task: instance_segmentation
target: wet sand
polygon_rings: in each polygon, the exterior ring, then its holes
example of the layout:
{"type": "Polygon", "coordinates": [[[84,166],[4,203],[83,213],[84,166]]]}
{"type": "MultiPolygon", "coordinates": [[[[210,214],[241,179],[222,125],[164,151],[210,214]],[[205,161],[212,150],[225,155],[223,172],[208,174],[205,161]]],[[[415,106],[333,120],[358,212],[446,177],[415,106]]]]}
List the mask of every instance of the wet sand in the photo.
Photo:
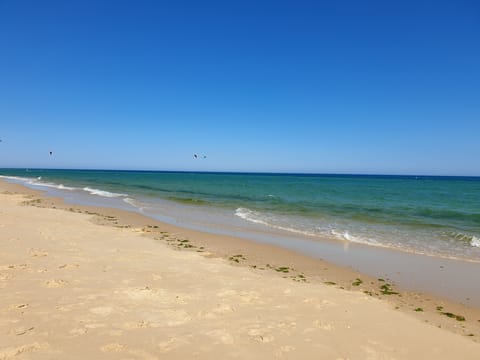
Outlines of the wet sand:
{"type": "Polygon", "coordinates": [[[480,262],[420,255],[391,249],[347,242],[342,243],[326,239],[322,242],[298,240],[282,241],[277,238],[267,243],[276,244],[315,258],[321,258],[342,266],[349,267],[363,273],[369,274],[377,278],[387,278],[405,290],[429,293],[438,297],[448,299],[454,302],[466,304],[472,307],[480,308],[480,287],[474,285],[480,277],[480,262]]]}
{"type": "Polygon", "coordinates": [[[476,358],[480,357],[478,309],[439,298],[401,290],[389,279],[370,277],[346,268],[274,246],[252,242],[243,239],[208,234],[177,228],[129,212],[64,204],[61,199],[45,198],[40,193],[15,185],[0,182],[1,239],[0,296],[0,358],[117,358],[210,358],[214,354],[227,358],[406,358],[476,358]]]}

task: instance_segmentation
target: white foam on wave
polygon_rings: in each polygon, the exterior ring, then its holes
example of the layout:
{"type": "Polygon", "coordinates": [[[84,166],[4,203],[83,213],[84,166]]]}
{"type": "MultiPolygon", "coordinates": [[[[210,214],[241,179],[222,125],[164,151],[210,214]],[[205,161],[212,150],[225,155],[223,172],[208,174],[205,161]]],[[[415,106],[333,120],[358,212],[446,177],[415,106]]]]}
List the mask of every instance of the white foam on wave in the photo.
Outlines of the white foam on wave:
{"type": "Polygon", "coordinates": [[[267,225],[265,222],[255,217],[255,212],[245,208],[237,208],[235,212],[235,215],[245,220],[260,224],[267,225]]]}
{"type": "Polygon", "coordinates": [[[326,230],[323,228],[318,228],[314,231],[303,230],[286,226],[276,224],[269,220],[267,215],[245,208],[239,208],[235,210],[235,215],[245,220],[272,228],[292,233],[304,235],[313,237],[332,236],[336,239],[344,242],[361,244],[382,247],[390,247],[386,244],[382,244],[373,239],[362,237],[357,235],[353,235],[348,231],[341,231],[334,229],[326,230]]]}
{"type": "Polygon", "coordinates": [[[480,247],[480,238],[473,236],[472,235],[472,239],[470,241],[471,246],[478,247],[480,247]]]}
{"type": "Polygon", "coordinates": [[[29,178],[22,177],[16,176],[12,176],[0,175],[0,178],[13,180],[20,181],[24,181],[26,182],[32,180],[29,178]]]}
{"type": "Polygon", "coordinates": [[[319,236],[316,233],[278,225],[272,223],[262,219],[261,213],[256,212],[246,208],[236,208],[235,215],[247,221],[263,225],[268,227],[273,228],[284,231],[310,236],[319,236]]]}
{"type": "Polygon", "coordinates": [[[54,188],[62,190],[65,190],[72,191],[77,189],[73,187],[64,186],[63,184],[61,184],[47,183],[35,181],[30,181],[29,183],[32,185],[54,188]]]}
{"type": "Polygon", "coordinates": [[[58,184],[39,181],[43,178],[41,176],[34,179],[32,178],[21,177],[15,176],[0,176],[2,178],[9,179],[21,182],[25,184],[42,187],[56,188],[56,189],[73,191],[77,189],[73,187],[64,186],[63,184],[58,184]]]}
{"type": "MultiPolygon", "coordinates": [[[[58,184],[41,181],[42,177],[33,178],[29,178],[14,176],[0,176],[0,177],[17,181],[21,182],[28,185],[53,188],[61,190],[66,190],[70,191],[79,190],[79,188],[72,187],[66,186],[62,184],[58,184]]],[[[83,187],[85,188],[81,189],[93,195],[95,195],[110,198],[125,197],[129,195],[121,193],[116,193],[103,190],[87,187],[83,187]]]]}
{"type": "Polygon", "coordinates": [[[104,197],[113,198],[120,197],[124,197],[128,196],[127,194],[117,193],[115,193],[103,190],[86,187],[84,187],[83,190],[90,193],[90,194],[104,197]]]}
{"type": "Polygon", "coordinates": [[[464,233],[458,232],[454,233],[446,233],[451,236],[456,240],[459,240],[465,243],[467,243],[471,246],[476,247],[480,247],[480,238],[473,235],[469,235],[464,233]]]}
{"type": "Polygon", "coordinates": [[[138,201],[128,197],[126,198],[124,198],[123,201],[128,204],[137,209],[141,212],[143,212],[145,207],[138,201]]]}
{"type": "Polygon", "coordinates": [[[341,240],[345,240],[349,242],[363,244],[377,246],[385,246],[372,239],[367,239],[363,237],[357,236],[351,234],[347,231],[343,231],[331,230],[330,233],[336,238],[341,240]]]}

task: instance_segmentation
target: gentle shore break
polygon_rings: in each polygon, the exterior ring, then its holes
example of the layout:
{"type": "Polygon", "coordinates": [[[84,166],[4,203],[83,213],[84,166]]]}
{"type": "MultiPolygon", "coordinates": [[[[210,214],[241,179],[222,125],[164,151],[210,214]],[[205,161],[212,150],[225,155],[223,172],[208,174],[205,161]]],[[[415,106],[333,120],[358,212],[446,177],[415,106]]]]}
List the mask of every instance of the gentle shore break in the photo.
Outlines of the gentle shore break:
{"type": "MultiPolygon", "coordinates": [[[[412,316],[396,310],[390,304],[360,292],[346,291],[327,284],[303,281],[306,275],[296,272],[288,265],[271,265],[272,269],[260,270],[252,267],[236,266],[246,259],[245,253],[233,253],[226,259],[214,257],[208,251],[190,240],[154,223],[122,225],[112,216],[74,208],[69,211],[31,206],[42,199],[12,192],[1,183],[0,206],[1,261],[0,266],[0,359],[21,358],[49,359],[54,358],[83,359],[87,357],[102,359],[135,358],[141,359],[180,358],[206,359],[218,354],[225,358],[303,358],[350,359],[381,358],[414,359],[426,358],[447,359],[455,358],[476,359],[480,356],[480,345],[468,338],[425,323],[412,316]],[[100,227],[91,220],[113,225],[100,227]],[[157,240],[144,236],[154,232],[157,240]],[[297,279],[289,277],[292,271],[297,279]]],[[[357,278],[355,287],[362,285],[363,280],[357,278]]],[[[387,285],[384,291],[392,291],[387,285]]]]}

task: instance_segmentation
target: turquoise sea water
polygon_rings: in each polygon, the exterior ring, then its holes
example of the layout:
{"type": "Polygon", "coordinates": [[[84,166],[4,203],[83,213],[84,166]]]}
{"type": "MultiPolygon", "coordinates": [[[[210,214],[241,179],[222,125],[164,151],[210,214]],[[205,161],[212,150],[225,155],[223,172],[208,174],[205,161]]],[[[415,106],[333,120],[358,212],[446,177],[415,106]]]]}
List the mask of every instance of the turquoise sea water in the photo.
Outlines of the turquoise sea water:
{"type": "Polygon", "coordinates": [[[44,190],[51,195],[61,196],[71,202],[117,207],[141,212],[148,216],[179,225],[218,232],[241,234],[245,232],[287,236],[318,241],[330,240],[386,247],[423,254],[480,261],[480,177],[380,176],[277,174],[210,173],[76,170],[3,169],[0,174],[8,180],[21,183],[33,188],[44,190]]]}

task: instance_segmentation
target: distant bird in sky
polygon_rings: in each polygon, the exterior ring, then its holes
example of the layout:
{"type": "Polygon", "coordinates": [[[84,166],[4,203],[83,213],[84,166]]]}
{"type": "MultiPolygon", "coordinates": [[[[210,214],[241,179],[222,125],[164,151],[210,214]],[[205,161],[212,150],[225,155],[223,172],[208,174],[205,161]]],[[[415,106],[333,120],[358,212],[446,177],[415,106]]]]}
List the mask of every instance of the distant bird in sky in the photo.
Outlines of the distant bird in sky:
{"type": "Polygon", "coordinates": [[[198,157],[205,159],[208,157],[205,155],[192,154],[194,155],[192,156],[196,159],[200,158],[198,157]]]}
{"type": "Polygon", "coordinates": [[[54,153],[51,151],[48,153],[51,155],[54,153]]]}

